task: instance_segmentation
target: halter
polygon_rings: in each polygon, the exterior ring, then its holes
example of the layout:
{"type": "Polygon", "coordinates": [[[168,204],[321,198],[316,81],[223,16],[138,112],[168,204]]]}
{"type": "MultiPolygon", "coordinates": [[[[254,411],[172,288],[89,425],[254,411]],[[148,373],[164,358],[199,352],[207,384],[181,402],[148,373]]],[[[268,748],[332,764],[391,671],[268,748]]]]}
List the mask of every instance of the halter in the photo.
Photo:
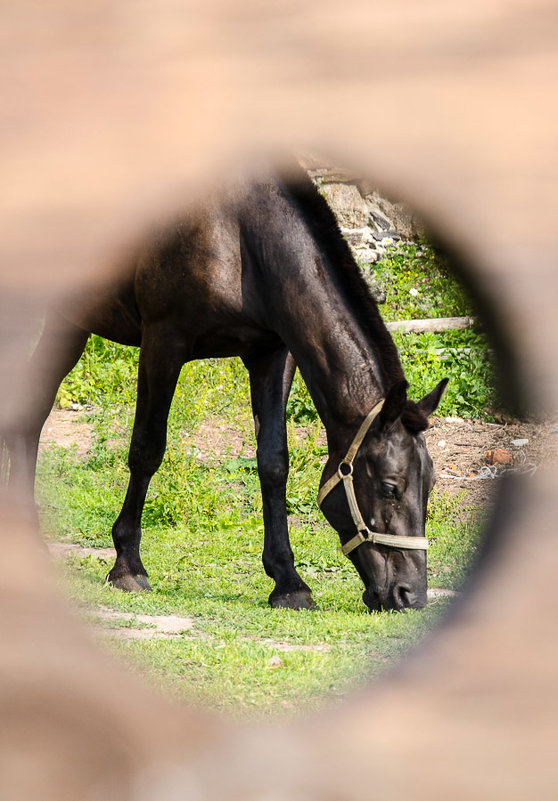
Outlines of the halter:
{"type": "Polygon", "coordinates": [[[365,542],[384,545],[396,548],[423,550],[427,550],[429,546],[426,537],[408,537],[392,535],[372,531],[366,526],[358,505],[354,489],[353,474],[353,462],[364,439],[374,420],[380,412],[384,403],[383,399],[374,406],[362,423],[344,458],[340,463],[336,472],[319,490],[317,501],[320,508],[325,498],[338,483],[342,482],[353,521],[358,533],[340,548],[346,556],[365,542]]]}

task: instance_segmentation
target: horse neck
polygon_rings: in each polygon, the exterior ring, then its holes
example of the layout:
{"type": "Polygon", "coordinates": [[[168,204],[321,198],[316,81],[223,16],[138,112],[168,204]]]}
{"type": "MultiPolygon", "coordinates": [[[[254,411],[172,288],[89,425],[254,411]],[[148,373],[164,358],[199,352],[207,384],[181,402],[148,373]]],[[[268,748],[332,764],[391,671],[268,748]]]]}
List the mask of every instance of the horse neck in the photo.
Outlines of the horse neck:
{"type": "Polygon", "coordinates": [[[291,351],[327,432],[330,449],[344,448],[363,418],[386,392],[386,381],[381,372],[379,360],[374,348],[338,297],[321,287],[316,291],[315,281],[299,283],[296,292],[297,301],[289,303],[284,325],[279,332],[291,351]]]}
{"type": "Polygon", "coordinates": [[[265,273],[265,313],[293,355],[327,432],[330,451],[344,448],[363,418],[394,381],[404,376],[396,356],[395,361],[401,374],[396,376],[386,376],[378,345],[360,323],[355,312],[361,299],[351,295],[350,288],[343,286],[342,278],[333,268],[333,260],[317,242],[300,215],[293,215],[291,205],[266,216],[264,234],[258,250],[261,271],[265,273]]]}

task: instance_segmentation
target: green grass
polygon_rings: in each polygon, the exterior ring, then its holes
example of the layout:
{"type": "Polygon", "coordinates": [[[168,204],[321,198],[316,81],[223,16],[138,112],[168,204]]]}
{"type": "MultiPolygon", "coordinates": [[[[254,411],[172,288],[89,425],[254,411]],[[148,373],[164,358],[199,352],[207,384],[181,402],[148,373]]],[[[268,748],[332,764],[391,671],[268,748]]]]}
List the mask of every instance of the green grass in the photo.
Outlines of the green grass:
{"type": "MultiPolygon", "coordinates": [[[[305,493],[309,511],[300,513],[290,533],[298,570],[312,587],[318,610],[309,613],[270,609],[266,599],[273,586],[262,569],[260,558],[264,523],[249,502],[254,490],[250,473],[231,482],[226,466],[215,464],[211,469],[199,465],[191,476],[191,498],[181,521],[171,526],[153,519],[144,526],[143,555],[153,588],[151,595],[131,595],[114,590],[103,583],[112,561],[93,556],[71,558],[64,571],[64,584],[75,604],[90,609],[100,604],[116,611],[140,614],[172,614],[194,618],[194,629],[172,639],[128,642],[110,639],[110,646],[129,659],[135,670],[178,697],[231,713],[267,715],[315,708],[328,699],[336,699],[388,667],[435,625],[446,604],[441,600],[421,612],[369,614],[361,599],[362,585],[355,571],[337,548],[337,537],[322,520],[314,504],[315,486],[305,493]],[[270,661],[274,656],[281,660],[278,668],[270,661]]],[[[87,466],[66,457],[63,472],[56,451],[45,454],[41,468],[42,484],[50,484],[51,471],[56,468],[58,494],[64,510],[59,528],[52,516],[48,528],[84,544],[108,545],[110,526],[122,499],[124,489],[114,494],[111,468],[93,472],[99,494],[93,499],[81,491],[92,472],[87,466]],[[80,520],[80,508],[89,524],[74,528],[64,520],[80,520]]],[[[459,587],[479,534],[474,526],[460,523],[461,511],[444,496],[433,496],[428,533],[432,543],[429,558],[430,583],[440,587],[459,587]]]]}
{"type": "Polygon", "coordinates": [[[176,614],[193,618],[193,629],[172,639],[128,642],[109,640],[119,653],[130,658],[135,669],[179,698],[205,704],[214,709],[242,714],[255,710],[263,715],[318,707],[325,698],[337,698],[384,670],[435,624],[443,605],[401,615],[388,613],[369,615],[359,602],[360,588],[352,576],[328,574],[322,580],[311,578],[319,608],[312,613],[270,609],[265,602],[265,583],[258,560],[246,561],[239,575],[231,566],[227,540],[222,543],[223,562],[216,567],[214,548],[206,559],[196,560],[200,550],[193,547],[189,563],[171,569],[171,574],[155,561],[157,555],[173,550],[176,534],[164,533],[156,548],[146,547],[146,561],[150,566],[154,593],[133,597],[104,586],[102,581],[109,564],[92,557],[72,560],[64,585],[75,601],[90,608],[99,603],[118,611],[142,614],[176,614]],[[272,657],[280,657],[281,664],[275,667],[272,657]]]}
{"type": "MultiPolygon", "coordinates": [[[[446,332],[442,334],[394,334],[394,340],[399,350],[405,373],[410,383],[412,396],[416,399],[420,398],[445,376],[450,379],[447,392],[438,411],[439,415],[452,415],[475,418],[491,416],[485,410],[496,404],[493,382],[493,370],[485,336],[476,330],[446,332]]],[[[473,315],[474,310],[452,276],[448,265],[438,252],[425,245],[404,245],[393,249],[373,268],[377,279],[386,290],[386,301],[380,308],[385,321],[473,315]]]]}
{"type": "MultiPolygon", "coordinates": [[[[247,375],[239,360],[213,360],[187,365],[182,372],[169,420],[169,445],[163,464],[152,483],[144,512],[142,554],[154,590],[151,594],[131,595],[110,588],[103,582],[112,564],[99,556],[73,557],[65,562],[62,581],[74,604],[88,611],[102,605],[118,613],[173,614],[193,619],[193,628],[172,638],[130,641],[109,637],[115,627],[137,628],[134,621],[100,621],[110,647],[126,658],[133,669],[175,696],[231,713],[267,715],[317,707],[325,698],[340,699],[352,688],[387,669],[434,626],[447,605],[442,599],[420,612],[369,614],[361,599],[363,587],[351,563],[337,550],[338,540],[317,509],[315,499],[325,450],[320,437],[321,426],[299,376],[289,403],[291,468],[287,497],[297,568],[312,588],[318,609],[312,613],[270,609],[266,600],[273,586],[261,567],[263,532],[260,491],[254,460],[230,451],[221,458],[198,455],[193,436],[203,422],[232,427],[253,445],[247,375]],[[295,437],[294,423],[308,425],[306,437],[295,437]]],[[[127,447],[133,421],[137,352],[92,337],[82,359],[59,391],[60,404],[92,404],[83,416],[94,428],[94,442],[87,458],[80,461],[75,450],[52,448],[44,453],[39,465],[38,482],[44,527],[50,537],[95,547],[111,546],[110,528],[122,505],[128,478],[127,447]]],[[[414,397],[418,397],[449,373],[452,383],[441,413],[481,415],[491,396],[486,346],[477,333],[465,332],[452,339],[453,347],[472,347],[471,358],[441,363],[434,351],[451,341],[445,337],[397,338],[414,397]]],[[[470,308],[431,251],[416,247],[395,251],[376,267],[389,292],[383,314],[389,318],[469,314],[470,308]]],[[[463,501],[435,492],[428,511],[429,585],[453,589],[460,587],[477,549],[479,533],[476,513],[463,510],[463,501]]]]}
{"type": "MultiPolygon", "coordinates": [[[[338,549],[337,536],[322,519],[314,500],[321,470],[317,423],[303,442],[295,446],[292,430],[290,438],[294,467],[287,493],[292,516],[291,539],[298,569],[312,588],[318,609],[309,613],[270,609],[266,600],[273,586],[260,565],[263,530],[258,482],[251,460],[231,459],[202,463],[190,456],[180,460],[181,451],[190,447],[176,429],[169,445],[170,457],[165,460],[146,507],[142,552],[154,593],[133,596],[113,589],[103,582],[113,562],[96,556],[69,559],[64,570],[64,586],[75,604],[89,610],[101,605],[117,612],[141,614],[172,614],[194,618],[194,629],[172,639],[141,641],[106,640],[140,673],[175,696],[235,714],[278,714],[314,708],[328,699],[339,699],[354,687],[385,670],[435,625],[446,604],[442,600],[422,612],[369,614],[361,599],[362,585],[355,571],[338,549]],[[272,657],[280,657],[279,667],[273,664],[272,657]]],[[[56,537],[91,546],[110,546],[110,528],[123,500],[127,478],[124,443],[106,452],[105,432],[116,428],[110,417],[98,412],[93,418],[99,433],[89,460],[80,461],[75,451],[52,448],[42,456],[39,472],[45,527],[56,537]]],[[[461,523],[462,510],[445,496],[434,494],[429,513],[428,534],[432,542],[429,558],[430,585],[453,588],[460,585],[478,537],[476,526],[461,523]]],[[[116,624],[102,621],[109,632],[116,624]]]]}

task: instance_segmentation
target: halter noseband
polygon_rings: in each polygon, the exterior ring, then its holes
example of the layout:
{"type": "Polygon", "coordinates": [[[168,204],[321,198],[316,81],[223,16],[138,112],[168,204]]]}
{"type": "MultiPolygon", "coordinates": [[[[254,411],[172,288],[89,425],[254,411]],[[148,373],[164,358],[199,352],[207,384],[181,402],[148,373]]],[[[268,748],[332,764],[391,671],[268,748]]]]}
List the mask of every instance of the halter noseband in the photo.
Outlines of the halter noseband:
{"type": "Polygon", "coordinates": [[[362,423],[344,458],[340,463],[336,472],[319,490],[317,501],[320,508],[325,498],[338,483],[342,482],[353,521],[358,533],[340,548],[345,556],[365,542],[384,545],[396,548],[423,550],[427,550],[429,546],[426,537],[408,537],[391,535],[372,531],[366,526],[358,505],[354,489],[353,476],[353,462],[364,439],[374,420],[380,412],[385,401],[382,400],[374,406],[362,423]]]}

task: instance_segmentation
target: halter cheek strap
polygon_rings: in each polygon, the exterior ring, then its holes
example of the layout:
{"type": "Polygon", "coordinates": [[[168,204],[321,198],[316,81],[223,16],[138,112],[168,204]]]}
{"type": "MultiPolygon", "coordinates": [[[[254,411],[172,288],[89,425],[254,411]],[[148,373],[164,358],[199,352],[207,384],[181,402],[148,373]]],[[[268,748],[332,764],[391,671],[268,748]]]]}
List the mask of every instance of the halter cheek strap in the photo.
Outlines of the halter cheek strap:
{"type": "Polygon", "coordinates": [[[323,485],[319,491],[317,499],[320,509],[325,498],[338,483],[343,483],[347,500],[352,518],[357,530],[357,534],[341,547],[342,552],[347,555],[365,542],[384,545],[392,547],[406,549],[427,550],[429,546],[426,537],[410,537],[396,536],[372,531],[366,526],[358,505],[354,489],[353,472],[353,462],[364,439],[374,420],[380,412],[385,400],[381,400],[368,414],[361,425],[344,458],[340,463],[336,473],[323,485]]]}

